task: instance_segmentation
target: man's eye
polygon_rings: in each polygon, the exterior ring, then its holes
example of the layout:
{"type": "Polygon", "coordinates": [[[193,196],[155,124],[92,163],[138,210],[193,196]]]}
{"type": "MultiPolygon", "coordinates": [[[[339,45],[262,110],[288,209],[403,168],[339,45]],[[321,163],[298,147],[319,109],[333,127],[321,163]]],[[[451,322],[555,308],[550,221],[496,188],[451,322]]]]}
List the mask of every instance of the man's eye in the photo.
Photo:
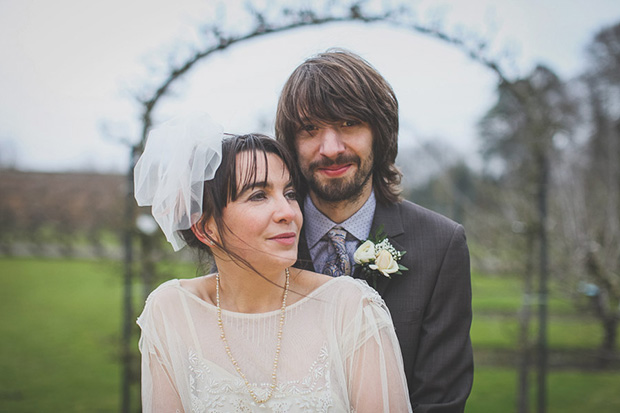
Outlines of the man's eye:
{"type": "Polygon", "coordinates": [[[342,126],[344,127],[348,127],[355,126],[359,124],[360,124],[360,122],[355,120],[347,120],[343,122],[342,126]]]}
{"type": "Polygon", "coordinates": [[[317,130],[317,127],[314,125],[309,124],[307,125],[302,125],[300,129],[300,131],[310,132],[313,131],[317,130]]]}

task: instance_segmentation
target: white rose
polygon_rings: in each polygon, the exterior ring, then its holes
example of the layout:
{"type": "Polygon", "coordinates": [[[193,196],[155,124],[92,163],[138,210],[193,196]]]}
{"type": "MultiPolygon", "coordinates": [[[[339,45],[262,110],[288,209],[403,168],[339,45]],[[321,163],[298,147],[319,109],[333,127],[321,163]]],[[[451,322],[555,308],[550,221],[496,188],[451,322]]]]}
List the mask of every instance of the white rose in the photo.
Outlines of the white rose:
{"type": "Polygon", "coordinates": [[[375,258],[375,251],[374,242],[368,240],[361,244],[355,252],[353,257],[355,262],[359,264],[369,263],[368,262],[375,258]]]}
{"type": "Polygon", "coordinates": [[[386,277],[390,278],[389,274],[397,272],[399,269],[398,264],[393,258],[389,251],[385,250],[381,250],[377,255],[374,264],[370,264],[369,268],[380,271],[386,277]]]}

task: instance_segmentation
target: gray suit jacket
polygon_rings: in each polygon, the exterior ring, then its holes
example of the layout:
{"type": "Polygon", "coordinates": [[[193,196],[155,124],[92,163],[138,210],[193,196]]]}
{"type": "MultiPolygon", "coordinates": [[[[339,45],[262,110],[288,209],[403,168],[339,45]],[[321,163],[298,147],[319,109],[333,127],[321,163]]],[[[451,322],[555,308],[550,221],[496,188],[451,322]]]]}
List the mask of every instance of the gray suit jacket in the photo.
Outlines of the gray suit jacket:
{"type": "MultiPolygon", "coordinates": [[[[390,241],[397,250],[406,251],[400,263],[409,269],[401,274],[394,274],[391,279],[380,277],[377,283],[377,289],[385,301],[390,311],[402,351],[412,406],[416,412],[462,412],[473,383],[473,356],[469,332],[472,318],[469,254],[463,227],[443,216],[407,201],[386,206],[377,204],[371,231],[372,235],[382,226],[390,241]]],[[[314,271],[304,233],[302,229],[297,267],[314,271]]],[[[352,276],[359,277],[361,272],[356,268],[352,276]]]]}

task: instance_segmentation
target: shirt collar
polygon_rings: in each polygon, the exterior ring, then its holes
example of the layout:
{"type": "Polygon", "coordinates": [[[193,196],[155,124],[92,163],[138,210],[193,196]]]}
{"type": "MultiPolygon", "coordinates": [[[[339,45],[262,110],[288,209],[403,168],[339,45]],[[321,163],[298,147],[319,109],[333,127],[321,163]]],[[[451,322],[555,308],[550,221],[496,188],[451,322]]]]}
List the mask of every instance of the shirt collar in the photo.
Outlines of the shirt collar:
{"type": "Polygon", "coordinates": [[[313,247],[324,237],[327,232],[335,226],[339,226],[343,228],[350,234],[360,241],[368,238],[370,231],[376,207],[376,199],[373,190],[368,199],[358,211],[342,223],[337,224],[331,220],[316,208],[309,196],[306,197],[304,203],[304,218],[306,222],[306,235],[309,249],[313,247]]]}

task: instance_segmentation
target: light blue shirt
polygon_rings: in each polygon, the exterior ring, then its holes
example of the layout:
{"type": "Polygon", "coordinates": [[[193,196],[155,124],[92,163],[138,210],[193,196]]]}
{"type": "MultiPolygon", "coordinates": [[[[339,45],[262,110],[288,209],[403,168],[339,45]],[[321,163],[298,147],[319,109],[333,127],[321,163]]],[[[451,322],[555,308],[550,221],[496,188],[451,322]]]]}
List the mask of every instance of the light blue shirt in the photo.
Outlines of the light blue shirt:
{"type": "Polygon", "coordinates": [[[376,199],[373,191],[362,207],[354,214],[342,223],[338,224],[332,221],[316,208],[309,196],[307,196],[304,202],[304,214],[306,239],[312,261],[317,272],[321,272],[328,258],[335,253],[334,249],[326,234],[335,226],[341,227],[347,231],[347,237],[345,241],[345,245],[351,262],[351,269],[355,264],[353,257],[354,253],[361,241],[365,240],[369,237],[376,206],[376,199]]]}

